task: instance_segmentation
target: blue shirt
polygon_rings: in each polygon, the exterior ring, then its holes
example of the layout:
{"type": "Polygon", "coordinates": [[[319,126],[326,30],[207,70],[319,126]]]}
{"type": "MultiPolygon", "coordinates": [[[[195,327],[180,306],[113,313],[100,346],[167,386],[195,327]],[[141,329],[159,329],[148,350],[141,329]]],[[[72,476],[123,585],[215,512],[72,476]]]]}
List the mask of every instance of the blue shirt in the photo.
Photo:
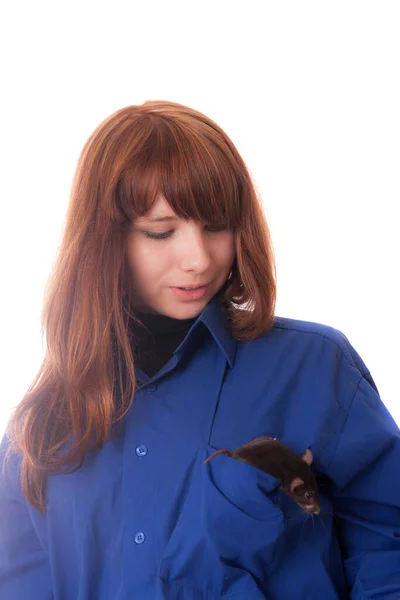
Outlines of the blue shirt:
{"type": "MultiPolygon", "coordinates": [[[[205,308],[167,364],[151,380],[139,371],[140,388],[121,428],[112,434],[103,449],[90,453],[80,471],[53,476],[48,481],[48,509],[44,518],[23,499],[18,482],[18,460],[15,456],[0,484],[0,600],[210,600],[228,598],[235,600],[285,600],[400,599],[400,431],[383,404],[366,365],[341,331],[325,325],[276,317],[272,330],[253,342],[237,342],[224,326],[222,310],[215,297],[205,308]],[[232,449],[260,435],[276,437],[300,455],[310,447],[321,496],[321,515],[309,517],[278,489],[277,479],[221,453],[204,465],[205,458],[218,448],[232,449]]],[[[4,435],[1,452],[8,446],[4,435]]]]}

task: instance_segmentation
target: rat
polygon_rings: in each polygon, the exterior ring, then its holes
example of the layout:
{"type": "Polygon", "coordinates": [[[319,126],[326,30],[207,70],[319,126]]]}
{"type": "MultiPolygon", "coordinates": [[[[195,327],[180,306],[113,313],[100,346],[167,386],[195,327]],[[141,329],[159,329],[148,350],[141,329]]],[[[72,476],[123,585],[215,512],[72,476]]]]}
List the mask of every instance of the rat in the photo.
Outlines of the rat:
{"type": "Polygon", "coordinates": [[[264,436],[260,436],[230,452],[224,448],[216,451],[203,462],[206,463],[218,454],[223,454],[251,465],[280,480],[281,484],[279,489],[300,506],[304,512],[312,514],[320,514],[320,502],[316,480],[310,466],[313,460],[312,452],[307,448],[302,456],[298,455],[277,439],[264,436]]]}

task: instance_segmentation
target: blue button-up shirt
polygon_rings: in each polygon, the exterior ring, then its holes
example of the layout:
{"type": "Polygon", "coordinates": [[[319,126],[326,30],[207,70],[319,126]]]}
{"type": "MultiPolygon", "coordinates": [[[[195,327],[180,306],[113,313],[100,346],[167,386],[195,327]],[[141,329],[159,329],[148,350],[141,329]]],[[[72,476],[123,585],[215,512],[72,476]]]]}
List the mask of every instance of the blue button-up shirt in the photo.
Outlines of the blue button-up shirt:
{"type": "MultiPolygon", "coordinates": [[[[340,331],[325,325],[276,317],[273,328],[255,342],[237,342],[225,327],[221,308],[216,298],[207,305],[167,364],[151,380],[138,370],[140,385],[129,413],[102,449],[89,454],[83,466],[76,473],[51,476],[47,482],[48,508],[44,518],[23,499],[18,482],[18,460],[15,456],[0,483],[0,600],[210,600],[228,598],[235,600],[281,600],[400,599],[400,431],[381,401],[376,386],[363,360],[340,331]],[[219,448],[232,449],[260,435],[275,436],[300,455],[310,447],[321,496],[321,515],[309,517],[278,489],[279,481],[258,469],[222,454],[205,464],[206,457],[219,448]]],[[[2,450],[8,443],[4,436],[2,450]]]]}

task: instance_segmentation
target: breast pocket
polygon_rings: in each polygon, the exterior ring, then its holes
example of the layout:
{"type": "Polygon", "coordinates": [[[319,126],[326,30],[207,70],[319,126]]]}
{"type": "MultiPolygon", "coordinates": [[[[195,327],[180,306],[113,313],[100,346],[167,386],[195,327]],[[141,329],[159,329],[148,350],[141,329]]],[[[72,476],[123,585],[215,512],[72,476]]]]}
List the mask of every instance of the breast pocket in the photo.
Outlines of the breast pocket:
{"type": "Polygon", "coordinates": [[[280,563],[283,553],[284,535],[283,537],[284,521],[280,507],[281,495],[278,491],[280,481],[256,468],[221,454],[204,464],[204,460],[216,449],[207,445],[198,454],[191,486],[179,519],[165,550],[161,561],[158,600],[213,600],[234,596],[235,600],[260,600],[264,598],[259,585],[280,563]]]}

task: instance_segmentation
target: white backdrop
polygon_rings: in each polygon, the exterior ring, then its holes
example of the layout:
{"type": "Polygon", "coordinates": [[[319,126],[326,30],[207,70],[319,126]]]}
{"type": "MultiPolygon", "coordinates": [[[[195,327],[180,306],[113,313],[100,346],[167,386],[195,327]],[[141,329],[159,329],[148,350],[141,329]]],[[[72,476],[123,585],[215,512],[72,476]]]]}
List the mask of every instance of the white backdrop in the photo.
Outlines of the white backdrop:
{"type": "Polygon", "coordinates": [[[133,2],[26,2],[9,3],[1,15],[1,196],[1,379],[0,434],[4,430],[11,408],[19,402],[39,366],[42,354],[39,321],[44,287],[58,244],[77,158],[86,139],[101,120],[119,108],[151,99],[167,99],[187,104],[208,114],[227,131],[245,160],[260,191],[271,226],[278,267],[278,315],[326,323],[343,331],[363,358],[375,379],[385,404],[400,424],[397,378],[400,330],[399,242],[400,86],[400,4],[396,1],[271,1],[133,2]]]}

